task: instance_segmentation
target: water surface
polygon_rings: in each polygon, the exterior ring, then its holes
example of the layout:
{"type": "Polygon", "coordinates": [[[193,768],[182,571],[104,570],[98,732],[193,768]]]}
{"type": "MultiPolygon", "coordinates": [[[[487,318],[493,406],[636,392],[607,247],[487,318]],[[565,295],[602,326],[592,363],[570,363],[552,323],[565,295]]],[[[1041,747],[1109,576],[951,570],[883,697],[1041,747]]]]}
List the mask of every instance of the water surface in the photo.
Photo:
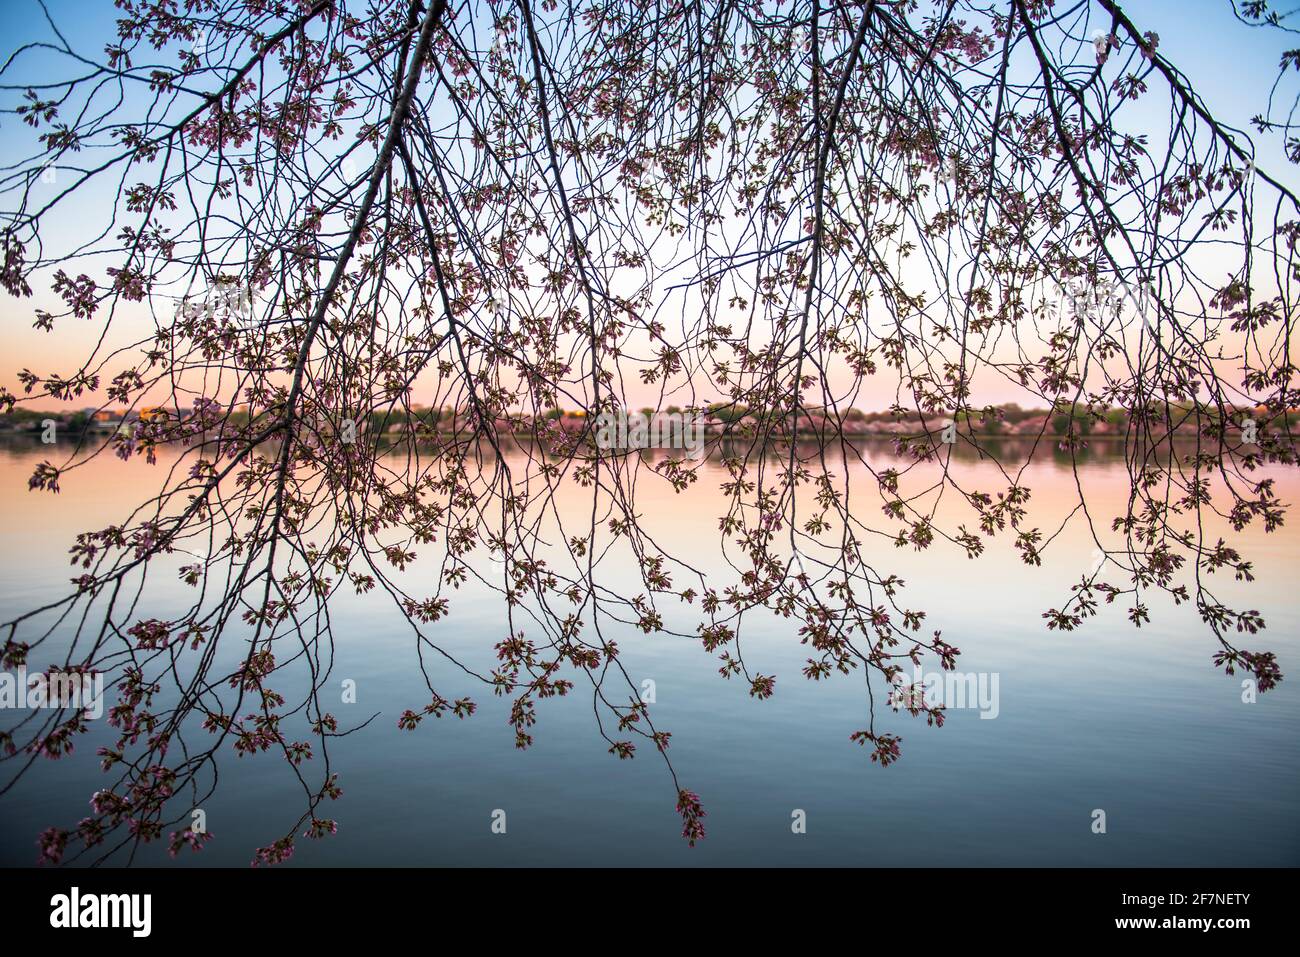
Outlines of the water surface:
{"type": "MultiPolygon", "coordinates": [[[[367,728],[332,743],[331,758],[345,796],[326,811],[340,822],[337,835],[321,842],[301,841],[292,865],[610,864],[615,865],[1300,865],[1300,671],[1297,588],[1300,541],[1293,529],[1245,532],[1240,548],[1256,562],[1257,582],[1217,585],[1225,598],[1265,614],[1268,630],[1242,644],[1277,652],[1287,680],[1253,704],[1243,703],[1240,682],[1211,667],[1216,644],[1191,608],[1152,599],[1152,623],[1135,631],[1113,607],[1073,634],[1047,631],[1041,616],[1091,564],[1095,545],[1077,520],[1067,525],[1038,569],[1026,567],[1004,535],[976,562],[940,545],[922,554],[881,544],[880,565],[907,578],[907,605],[928,610],[927,623],[962,650],[961,670],[999,674],[999,717],[982,721],[977,710],[953,710],[943,729],[887,712],[877,724],[903,736],[903,759],[882,770],[848,736],[865,725],[862,676],[810,683],[799,673],[807,655],[790,621],[752,619],[743,636],[750,669],[777,676],[775,697],[759,702],[743,684],[718,677],[717,660],[694,641],[608,627],[634,680],[656,682],[655,725],[670,731],[677,776],[706,804],[708,837],[693,849],[680,838],[671,779],[645,746],[632,761],[616,761],[595,729],[589,693],[541,702],[531,750],[515,750],[505,703],[462,674],[431,661],[441,694],[473,697],[481,709],[471,720],[428,719],[413,734],[396,728],[398,714],[427,702],[410,631],[385,598],[344,596],[332,607],[337,644],[331,682],[356,681],[358,702],[333,708],[343,723],[357,724],[379,711],[367,728]],[[1106,811],[1106,834],[1091,832],[1095,809],[1106,811]],[[795,809],[806,814],[806,834],[791,832],[795,809]],[[490,830],[497,809],[506,811],[506,834],[490,830]]],[[[69,477],[60,496],[26,492],[26,478],[48,448],[10,440],[0,446],[0,616],[61,596],[72,574],[66,552],[76,532],[121,519],[158,480],[158,467],[104,458],[69,477]]],[[[201,855],[182,854],[176,865],[247,865],[255,848],[276,839],[302,810],[300,789],[279,758],[224,754],[218,793],[202,803],[214,840],[201,855]]],[[[38,831],[85,817],[90,793],[106,783],[93,753],[108,731],[100,723],[67,760],[47,762],[0,801],[0,863],[33,864],[38,831]]],[[[644,514],[666,550],[681,549],[705,568],[722,568],[715,544],[721,468],[709,462],[703,479],[683,498],[644,482],[644,514]]],[[[506,629],[501,601],[471,586],[453,596],[452,614],[433,627],[444,648],[487,671],[506,629]]],[[[1072,508],[1076,477],[1061,456],[1038,455],[1024,479],[1034,494],[1031,524],[1053,528],[1072,508]]],[[[1122,460],[1097,449],[1079,468],[1091,501],[1113,512],[1129,488],[1122,460]]],[[[185,587],[163,575],[144,613],[163,617],[187,599],[185,587]]],[[[975,487],[998,488],[988,465],[967,459],[957,466],[975,487]]],[[[1278,472],[1278,497],[1288,503],[1300,498],[1294,473],[1278,472]]],[[[155,846],[140,861],[167,861],[155,846]]],[[[579,508],[577,489],[560,498],[579,508]]]]}

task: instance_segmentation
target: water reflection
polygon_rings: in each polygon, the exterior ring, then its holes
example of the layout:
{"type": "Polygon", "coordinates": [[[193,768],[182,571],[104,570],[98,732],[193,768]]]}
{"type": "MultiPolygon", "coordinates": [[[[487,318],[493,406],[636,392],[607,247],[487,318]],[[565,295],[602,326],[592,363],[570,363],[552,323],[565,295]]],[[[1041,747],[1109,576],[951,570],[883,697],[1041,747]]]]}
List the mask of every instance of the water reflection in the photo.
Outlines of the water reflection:
{"type": "MultiPolygon", "coordinates": [[[[556,699],[539,708],[534,749],[516,751],[504,703],[449,667],[438,676],[443,694],[473,696],[481,711],[467,722],[427,722],[414,733],[397,730],[397,716],[428,698],[415,667],[415,643],[396,609],[375,597],[341,595],[332,613],[339,640],[330,682],[355,681],[357,702],[335,709],[353,725],[380,713],[363,731],[337,741],[330,755],[345,795],[331,811],[341,828],[330,840],[303,843],[292,864],[613,864],[1294,865],[1300,862],[1300,771],[1297,612],[1293,586],[1300,553],[1295,533],[1246,529],[1239,548],[1256,562],[1256,583],[1221,583],[1224,594],[1262,612],[1270,624],[1256,644],[1277,652],[1288,680],[1253,704],[1243,703],[1241,687],[1209,665],[1215,643],[1190,607],[1153,606],[1152,623],[1137,632],[1114,607],[1070,635],[1046,631],[1041,617],[1092,560],[1092,534],[1070,515],[1076,501],[1075,467],[1102,525],[1122,509],[1129,486],[1126,462],[1113,441],[1094,441],[1085,452],[1066,453],[1042,442],[1020,481],[1032,488],[1033,523],[1060,531],[1039,568],[1026,567],[1007,539],[997,539],[976,562],[949,548],[914,552],[882,541],[880,562],[907,580],[908,604],[928,610],[927,623],[961,648],[964,671],[999,676],[998,717],[984,720],[978,708],[954,710],[941,730],[894,714],[885,723],[904,738],[904,757],[888,770],[872,765],[848,735],[862,725],[867,692],[860,675],[809,683],[799,673],[806,657],[789,620],[756,618],[747,628],[745,654],[754,669],[776,676],[776,695],[764,702],[717,675],[717,660],[693,641],[609,626],[635,682],[654,681],[656,725],[673,732],[673,758],[682,783],[701,794],[709,836],[692,850],[680,839],[671,783],[651,756],[621,762],[609,755],[592,722],[590,697],[556,699]],[[1107,811],[1107,834],[1091,832],[1096,809],[1107,811]],[[506,834],[491,831],[494,811],[506,812],[506,834]],[[805,814],[806,834],[791,828],[797,810],[805,814]]],[[[166,467],[104,457],[69,476],[59,497],[26,492],[26,478],[50,448],[12,439],[0,444],[0,609],[6,616],[63,594],[71,574],[66,551],[76,532],[123,518],[166,467]]],[[[202,855],[182,855],[176,865],[244,864],[299,813],[301,792],[281,761],[230,754],[221,767],[221,788],[203,806],[214,841],[202,855]]],[[[31,864],[38,830],[84,817],[89,794],[105,782],[93,754],[105,732],[97,727],[68,759],[48,764],[0,801],[0,862],[31,864]]],[[[710,573],[728,571],[715,537],[723,467],[711,458],[697,484],[680,496],[661,482],[641,480],[637,498],[665,551],[679,551],[710,573]]],[[[451,614],[436,625],[438,641],[463,660],[487,668],[506,629],[501,601],[471,584],[453,598],[451,614]]],[[[867,440],[847,462],[866,509],[876,509],[874,483],[856,453],[878,469],[896,461],[888,440],[867,440]]],[[[958,444],[952,458],[964,484],[991,490],[1006,484],[997,465],[958,444]]],[[[157,615],[186,599],[181,584],[163,575],[152,597],[157,615]]],[[[1018,467],[1029,444],[1007,438],[988,451],[1018,467]]],[[[590,507],[582,489],[565,485],[556,507],[590,507]]],[[[1278,499],[1297,501],[1295,475],[1278,472],[1278,499]]],[[[162,848],[151,848],[142,860],[164,862],[162,848]]]]}

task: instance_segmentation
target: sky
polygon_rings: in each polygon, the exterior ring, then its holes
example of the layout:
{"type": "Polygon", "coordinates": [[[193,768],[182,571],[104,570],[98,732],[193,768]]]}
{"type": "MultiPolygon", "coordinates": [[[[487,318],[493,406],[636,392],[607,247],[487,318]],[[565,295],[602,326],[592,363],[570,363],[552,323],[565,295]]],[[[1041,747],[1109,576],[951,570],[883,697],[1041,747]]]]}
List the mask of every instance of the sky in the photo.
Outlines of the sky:
{"type": "MultiPolygon", "coordinates": [[[[1267,92],[1276,78],[1280,54],[1289,45],[1287,36],[1275,30],[1250,29],[1235,20],[1228,0],[1143,0],[1122,5],[1139,27],[1159,33],[1161,51],[1188,76],[1211,113],[1246,131],[1250,116],[1263,110],[1267,92]]],[[[31,328],[35,307],[58,308],[47,291],[39,290],[36,298],[19,301],[0,291],[0,385],[20,394],[16,373],[25,366],[40,374],[72,372],[101,328],[102,311],[90,329],[65,323],[52,334],[31,328]]],[[[48,0],[46,7],[71,45],[85,56],[101,60],[103,43],[115,35],[116,8],[106,0],[48,0]]],[[[0,49],[7,56],[23,44],[48,40],[52,32],[36,0],[0,0],[0,49]]],[[[114,186],[106,179],[53,220],[46,240],[52,247],[84,238],[86,207],[107,208],[114,186]]],[[[17,117],[0,114],[0,167],[16,161],[31,142],[17,117]]],[[[153,325],[142,308],[125,304],[121,323],[109,336],[110,343],[125,344],[146,337],[153,325]]],[[[1278,136],[1257,138],[1259,166],[1292,185],[1298,181],[1282,155],[1278,136]]],[[[23,57],[0,74],[0,83],[18,85],[44,78],[41,55],[23,57]]],[[[858,406],[881,409],[893,400],[894,380],[887,376],[867,390],[858,406]]],[[[1008,401],[1023,397],[1012,387],[993,384],[979,401],[1008,401]]],[[[654,391],[633,387],[628,397],[634,407],[654,403],[654,391]]],[[[0,89],[0,104],[13,105],[19,93],[0,89]]],[[[103,397],[67,403],[70,408],[102,404],[103,397]]],[[[57,408],[61,404],[45,398],[34,407],[57,408]]],[[[0,207],[7,205],[8,197],[0,197],[0,207]]]]}

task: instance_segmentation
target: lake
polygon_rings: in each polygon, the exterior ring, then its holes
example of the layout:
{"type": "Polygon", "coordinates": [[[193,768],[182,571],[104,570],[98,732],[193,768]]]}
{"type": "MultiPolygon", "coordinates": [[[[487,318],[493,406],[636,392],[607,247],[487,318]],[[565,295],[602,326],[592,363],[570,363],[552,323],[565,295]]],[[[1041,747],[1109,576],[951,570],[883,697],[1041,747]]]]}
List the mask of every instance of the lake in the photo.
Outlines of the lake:
{"type": "MultiPolygon", "coordinates": [[[[998,677],[996,718],[983,718],[977,708],[953,709],[942,729],[878,705],[877,727],[902,735],[903,758],[884,769],[848,737],[866,724],[862,674],[810,683],[799,673],[807,656],[794,619],[754,618],[744,629],[748,667],[777,677],[774,697],[757,701],[744,683],[719,677],[717,659],[693,640],[607,627],[634,682],[653,681],[655,726],[672,732],[672,758],[681,783],[701,796],[708,836],[693,849],[682,840],[671,778],[648,746],[629,762],[615,759],[596,730],[589,693],[540,702],[532,749],[516,750],[506,702],[457,670],[425,657],[444,697],[472,696],[480,708],[471,719],[428,719],[414,732],[398,730],[398,715],[428,703],[411,631],[385,596],[341,594],[331,608],[337,642],[328,690],[354,680],[357,703],[331,707],[345,728],[380,713],[367,727],[331,743],[330,758],[344,796],[323,812],[339,820],[338,834],[321,841],[301,841],[289,865],[453,865],[1272,866],[1300,864],[1300,602],[1296,601],[1300,546],[1293,514],[1276,534],[1251,525],[1235,544],[1256,566],[1254,583],[1215,582],[1225,601],[1262,612],[1268,629],[1243,645],[1277,653],[1286,680],[1253,703],[1243,702],[1242,683],[1211,666],[1217,644],[1192,607],[1152,597],[1150,625],[1133,629],[1118,602],[1072,633],[1049,632],[1042,617],[1093,564],[1094,543],[1076,516],[1053,542],[1039,568],[1026,567],[1004,532],[977,561],[942,543],[920,553],[881,541],[879,566],[907,579],[906,605],[928,611],[925,625],[962,650],[958,669],[998,677]],[[1105,811],[1106,833],[1092,832],[1096,810],[1105,811]],[[497,811],[505,811],[505,834],[491,827],[497,811]]],[[[60,495],[27,491],[27,477],[51,449],[24,439],[0,441],[0,619],[62,595],[72,574],[67,552],[76,532],[121,521],[160,480],[171,452],[156,466],[104,457],[67,477],[60,495]]],[[[255,848],[277,839],[302,811],[302,789],[279,757],[241,757],[226,749],[215,794],[201,803],[213,841],[200,855],[183,852],[174,866],[247,865],[255,848]]],[[[51,824],[70,826],[87,814],[90,794],[107,783],[93,751],[109,735],[104,722],[94,722],[71,757],[39,767],[0,800],[0,863],[34,864],[37,833],[51,824]]],[[[642,480],[637,504],[665,551],[681,550],[710,572],[725,568],[716,529],[723,468],[709,460],[698,483],[683,495],[642,480]]],[[[452,595],[451,614],[431,627],[443,648],[487,672],[507,632],[501,599],[471,585],[452,595]]],[[[1074,507],[1075,475],[1063,455],[1037,454],[1021,482],[1033,489],[1029,524],[1054,529],[1074,507]]],[[[1129,488],[1124,462],[1101,442],[1078,467],[1099,527],[1107,527],[1129,488]]],[[[165,618],[188,599],[188,588],[164,569],[140,614],[165,618]]],[[[991,465],[966,457],[952,466],[971,486],[996,491],[991,465]]],[[[1296,471],[1275,470],[1279,501],[1295,503],[1300,486],[1296,471]]],[[[164,848],[154,844],[136,857],[140,863],[167,863],[164,848]]],[[[559,507],[582,509],[582,489],[562,490],[559,507]]],[[[887,463],[892,447],[870,443],[868,455],[887,463]]],[[[229,654],[241,654],[242,633],[223,636],[229,654]]],[[[425,554],[404,575],[428,575],[425,554]]]]}

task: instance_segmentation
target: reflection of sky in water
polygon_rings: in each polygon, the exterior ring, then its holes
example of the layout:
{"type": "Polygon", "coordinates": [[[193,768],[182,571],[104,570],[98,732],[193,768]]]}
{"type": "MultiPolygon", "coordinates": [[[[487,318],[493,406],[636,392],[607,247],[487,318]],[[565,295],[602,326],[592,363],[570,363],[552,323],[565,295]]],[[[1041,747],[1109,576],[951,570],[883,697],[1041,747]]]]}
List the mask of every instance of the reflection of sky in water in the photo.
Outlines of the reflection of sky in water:
{"type": "MultiPolygon", "coordinates": [[[[338,646],[330,687],[349,677],[358,683],[358,703],[331,707],[346,726],[383,712],[367,729],[332,743],[330,755],[345,797],[322,813],[340,820],[339,834],[322,842],[301,841],[295,864],[466,864],[509,863],[1273,865],[1300,863],[1296,720],[1299,716],[1295,533],[1248,531],[1240,546],[1259,576],[1249,587],[1221,581],[1222,599],[1264,613],[1269,629],[1244,647],[1277,651],[1287,680],[1252,706],[1240,703],[1240,683],[1210,666],[1215,644],[1192,610],[1151,598],[1152,624],[1135,631],[1114,607],[1071,634],[1048,632],[1041,617],[1091,563],[1094,545],[1077,519],[1066,526],[1037,569],[1024,567],[1005,533],[975,562],[940,544],[921,554],[880,541],[880,567],[908,580],[901,604],[929,612],[925,625],[962,649],[961,670],[999,673],[1000,715],[990,722],[971,710],[950,712],[944,729],[882,710],[876,726],[903,736],[903,759],[881,770],[847,736],[865,724],[862,676],[810,683],[798,673],[806,656],[793,620],[747,619],[741,646],[751,671],[777,675],[775,697],[757,702],[743,685],[717,676],[717,661],[693,640],[649,635],[605,622],[633,679],[656,681],[655,726],[673,733],[671,752],[681,783],[699,793],[709,813],[707,840],[690,850],[680,838],[671,780],[645,745],[632,762],[615,760],[595,731],[589,691],[540,702],[533,749],[516,752],[504,702],[427,653],[425,661],[444,697],[472,696],[481,710],[469,721],[427,719],[413,734],[395,728],[398,714],[426,703],[411,633],[383,598],[342,595],[332,611],[338,646]],[[1107,811],[1108,834],[1090,833],[1092,810],[1107,811]],[[791,834],[792,810],[807,811],[807,835],[791,834]],[[508,834],[490,833],[491,813],[506,810],[508,834]]],[[[5,616],[57,596],[72,573],[65,552],[75,532],[122,517],[156,476],[109,458],[67,478],[59,498],[22,491],[42,446],[0,447],[0,535],[4,539],[0,610],[5,616]]],[[[202,802],[215,841],[192,861],[241,865],[299,815],[301,793],[279,758],[239,758],[227,751],[216,796],[202,802]]],[[[1,801],[0,862],[29,864],[39,829],[84,817],[90,792],[106,783],[93,754],[105,729],[97,725],[70,760],[48,763],[1,801]]],[[[717,572],[717,466],[685,496],[674,496],[643,477],[638,502],[665,551],[681,551],[698,567],[717,572]]],[[[502,605],[478,587],[451,593],[452,613],[431,631],[447,650],[485,671],[505,630],[502,605]]],[[[1074,479],[1067,466],[1045,454],[1023,479],[1033,490],[1029,524],[1052,531],[1073,507],[1074,479]]],[[[1080,468],[1099,530],[1106,528],[1129,484],[1120,459],[1098,455],[1080,468]]],[[[167,615],[190,597],[168,568],[154,582],[149,615],[167,615]]],[[[964,460],[955,469],[965,488],[995,493],[1003,488],[988,465],[964,460]]],[[[857,483],[855,508],[874,522],[880,504],[869,483],[857,483]]],[[[582,490],[565,488],[559,507],[587,516],[582,490]]],[[[1279,500],[1293,503],[1300,483],[1285,473],[1278,475],[1279,500]]],[[[300,687],[282,677],[276,686],[292,702],[300,687]]],[[[886,460],[888,445],[877,442],[867,454],[886,460]]],[[[419,582],[420,562],[404,579],[419,582]]],[[[690,624],[670,611],[669,624],[690,624]]]]}

